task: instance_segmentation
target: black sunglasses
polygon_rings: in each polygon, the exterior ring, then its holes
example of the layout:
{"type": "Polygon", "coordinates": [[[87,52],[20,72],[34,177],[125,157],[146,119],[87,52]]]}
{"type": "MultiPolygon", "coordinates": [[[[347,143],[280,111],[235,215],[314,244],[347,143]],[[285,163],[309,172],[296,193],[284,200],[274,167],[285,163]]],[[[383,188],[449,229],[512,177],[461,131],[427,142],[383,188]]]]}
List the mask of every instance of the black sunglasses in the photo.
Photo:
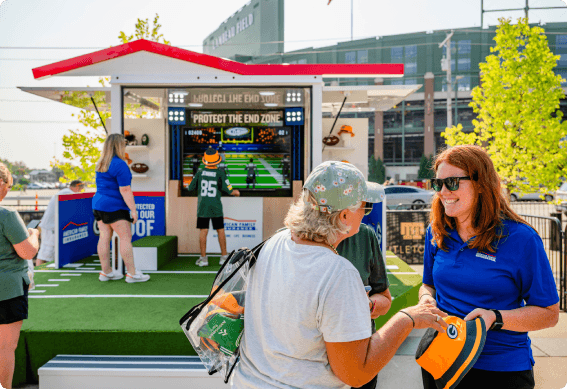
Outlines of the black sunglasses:
{"type": "Polygon", "coordinates": [[[430,180],[433,189],[437,192],[441,191],[444,184],[449,191],[455,191],[459,189],[460,180],[471,180],[471,177],[448,177],[444,179],[434,178],[430,180]]]}
{"type": "Polygon", "coordinates": [[[364,215],[366,216],[370,214],[372,212],[374,203],[366,203],[366,207],[360,207],[365,210],[364,215]]]}

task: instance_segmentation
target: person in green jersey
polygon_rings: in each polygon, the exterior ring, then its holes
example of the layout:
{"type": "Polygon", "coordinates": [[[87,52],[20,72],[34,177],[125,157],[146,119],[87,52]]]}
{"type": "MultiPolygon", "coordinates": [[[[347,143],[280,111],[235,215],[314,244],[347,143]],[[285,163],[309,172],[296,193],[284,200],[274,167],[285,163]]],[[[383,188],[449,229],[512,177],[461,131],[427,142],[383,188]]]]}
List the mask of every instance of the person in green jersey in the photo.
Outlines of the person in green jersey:
{"type": "Polygon", "coordinates": [[[223,208],[221,200],[221,192],[230,195],[239,196],[240,192],[233,188],[223,170],[218,169],[218,164],[223,160],[216,149],[209,147],[205,153],[203,159],[205,168],[198,171],[188,187],[188,191],[198,191],[197,227],[200,231],[199,241],[200,245],[200,258],[195,262],[199,267],[208,266],[208,258],[206,254],[206,243],[210,220],[212,221],[213,227],[217,231],[219,243],[221,250],[220,264],[222,265],[227,258],[226,239],[224,227],[224,221],[223,208]]]}
{"type": "MultiPolygon", "coordinates": [[[[360,224],[358,233],[342,241],[337,247],[338,254],[350,261],[358,271],[365,286],[370,286],[369,298],[371,302],[371,328],[373,335],[376,331],[374,319],[386,314],[390,308],[391,304],[391,295],[389,289],[389,284],[386,272],[386,268],[377,237],[373,229],[366,224],[360,224]]],[[[372,389],[376,388],[378,379],[378,374],[371,381],[359,388],[372,389]]],[[[366,203],[367,211],[372,209],[372,203],[366,203]]]]}

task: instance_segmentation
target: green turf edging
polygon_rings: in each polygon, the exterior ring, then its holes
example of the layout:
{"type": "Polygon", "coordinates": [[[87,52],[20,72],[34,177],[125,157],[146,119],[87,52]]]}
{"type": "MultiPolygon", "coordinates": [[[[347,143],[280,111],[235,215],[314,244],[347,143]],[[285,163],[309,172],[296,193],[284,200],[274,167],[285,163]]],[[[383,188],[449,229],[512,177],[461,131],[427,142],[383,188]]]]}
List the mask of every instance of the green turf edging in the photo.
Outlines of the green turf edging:
{"type": "Polygon", "coordinates": [[[14,386],[18,386],[26,383],[28,371],[27,360],[27,356],[28,354],[26,348],[25,332],[21,332],[20,335],[16,351],[15,352],[15,366],[12,384],[14,386]]]}
{"type": "Polygon", "coordinates": [[[160,269],[168,262],[177,257],[178,240],[178,236],[147,236],[132,243],[133,247],[157,247],[157,268],[160,269]]]}
{"type": "Polygon", "coordinates": [[[409,289],[393,300],[390,308],[387,314],[379,317],[375,320],[377,330],[382,327],[387,321],[402,309],[411,306],[418,304],[418,293],[422,283],[413,286],[409,289]]]}
{"type": "Polygon", "coordinates": [[[30,360],[30,369],[33,374],[27,383],[38,383],[38,369],[58,354],[89,355],[197,355],[184,333],[180,332],[152,332],[90,331],[75,332],[30,331],[25,334],[29,350],[30,360]]]}

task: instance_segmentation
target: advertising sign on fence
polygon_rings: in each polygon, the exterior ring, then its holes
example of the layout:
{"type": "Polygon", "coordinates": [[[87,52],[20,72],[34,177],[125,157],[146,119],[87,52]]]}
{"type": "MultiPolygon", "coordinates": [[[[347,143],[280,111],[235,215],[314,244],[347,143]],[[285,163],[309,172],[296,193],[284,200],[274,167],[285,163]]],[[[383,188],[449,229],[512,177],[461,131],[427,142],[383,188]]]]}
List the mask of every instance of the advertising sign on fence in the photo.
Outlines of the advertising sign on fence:
{"type": "Polygon", "coordinates": [[[388,236],[387,249],[404,261],[409,264],[423,263],[424,246],[425,232],[429,223],[429,210],[418,211],[414,210],[389,210],[387,213],[387,230],[388,236]]]}

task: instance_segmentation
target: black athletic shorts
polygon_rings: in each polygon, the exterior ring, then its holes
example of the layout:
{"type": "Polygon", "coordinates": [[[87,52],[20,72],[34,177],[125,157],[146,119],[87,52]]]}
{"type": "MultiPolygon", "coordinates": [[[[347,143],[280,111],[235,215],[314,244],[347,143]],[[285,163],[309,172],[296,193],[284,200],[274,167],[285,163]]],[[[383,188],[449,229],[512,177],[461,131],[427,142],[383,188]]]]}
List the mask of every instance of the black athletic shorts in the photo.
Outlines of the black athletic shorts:
{"type": "Polygon", "coordinates": [[[97,221],[101,221],[105,224],[111,224],[116,222],[120,220],[125,220],[132,223],[133,219],[130,216],[130,211],[126,210],[120,210],[112,212],[98,211],[100,210],[93,210],[94,217],[97,221]]]}
{"type": "Polygon", "coordinates": [[[210,226],[209,220],[212,220],[213,228],[214,230],[224,229],[224,217],[214,217],[210,218],[206,217],[198,217],[197,220],[197,229],[209,229],[209,224],[210,226]]]}
{"type": "MultiPolygon", "coordinates": [[[[489,389],[533,389],[535,385],[533,370],[519,371],[489,371],[471,368],[469,372],[465,375],[455,389],[478,389],[479,387],[489,389]]],[[[424,389],[438,389],[431,374],[426,371],[422,367],[422,377],[424,389]]]]}
{"type": "Polygon", "coordinates": [[[24,286],[24,295],[14,298],[7,300],[0,301],[0,324],[9,324],[17,322],[28,318],[28,286],[23,280],[24,286]]]}

